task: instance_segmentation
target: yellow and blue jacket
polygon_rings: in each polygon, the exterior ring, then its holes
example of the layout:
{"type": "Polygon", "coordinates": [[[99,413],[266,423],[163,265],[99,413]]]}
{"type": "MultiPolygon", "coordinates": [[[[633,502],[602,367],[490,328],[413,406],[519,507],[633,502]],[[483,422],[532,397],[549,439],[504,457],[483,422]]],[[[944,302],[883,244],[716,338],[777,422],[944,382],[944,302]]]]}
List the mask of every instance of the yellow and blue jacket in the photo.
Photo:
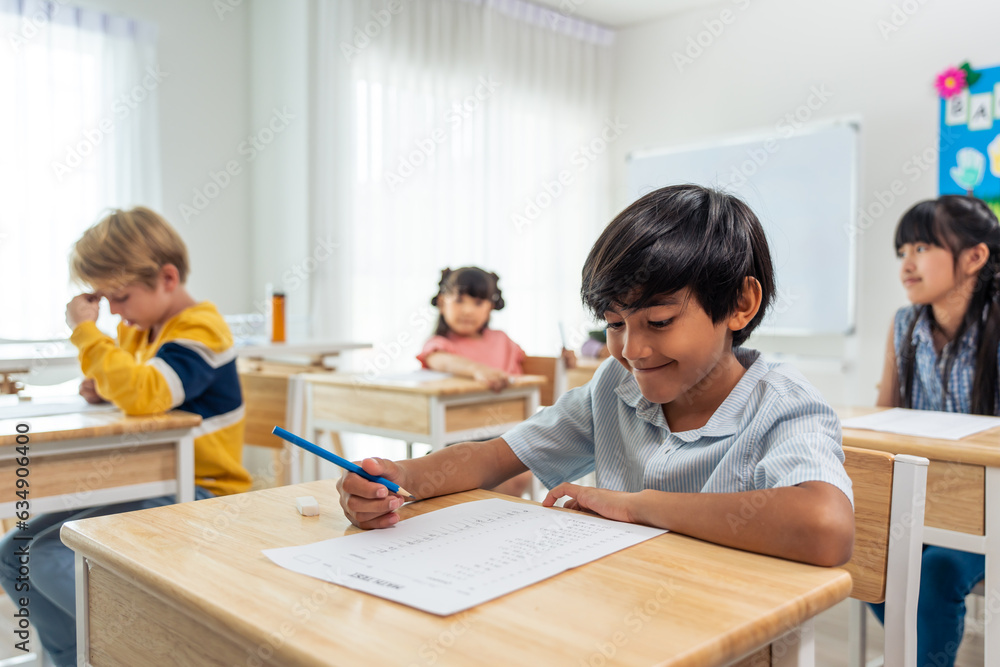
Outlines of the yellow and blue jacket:
{"type": "Polygon", "coordinates": [[[186,309],[166,322],[151,342],[146,331],[119,323],[117,343],[99,330],[93,322],[80,323],[69,339],[77,346],[84,376],[94,379],[98,393],[129,415],[153,414],[178,409],[200,415],[204,419],[194,434],[196,484],[220,496],[250,489],[251,478],[241,463],[245,418],[232,335],[213,303],[203,302],[186,309]]]}

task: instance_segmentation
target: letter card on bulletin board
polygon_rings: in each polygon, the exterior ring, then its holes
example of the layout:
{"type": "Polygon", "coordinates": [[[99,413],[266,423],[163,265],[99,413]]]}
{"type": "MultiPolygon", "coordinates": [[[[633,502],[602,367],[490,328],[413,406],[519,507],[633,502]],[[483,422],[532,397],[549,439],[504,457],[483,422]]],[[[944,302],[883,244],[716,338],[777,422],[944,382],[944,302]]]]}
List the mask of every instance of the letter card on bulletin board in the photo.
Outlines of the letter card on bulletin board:
{"type": "Polygon", "coordinates": [[[971,194],[986,202],[1000,214],[1000,66],[973,71],[968,80],[954,68],[947,70],[938,79],[938,87],[942,95],[941,105],[939,143],[939,194],[971,194]]]}

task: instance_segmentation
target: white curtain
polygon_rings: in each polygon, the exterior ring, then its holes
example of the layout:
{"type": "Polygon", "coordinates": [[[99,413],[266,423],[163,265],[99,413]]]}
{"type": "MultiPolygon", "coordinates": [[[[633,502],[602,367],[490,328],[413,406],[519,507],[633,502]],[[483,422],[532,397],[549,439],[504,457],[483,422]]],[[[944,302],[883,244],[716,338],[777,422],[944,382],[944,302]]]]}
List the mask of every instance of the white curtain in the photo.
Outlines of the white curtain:
{"type": "Polygon", "coordinates": [[[557,354],[560,346],[559,322],[564,324],[568,345],[578,348],[590,323],[579,302],[580,269],[597,233],[611,219],[608,147],[622,130],[608,114],[613,32],[521,1],[422,0],[418,2],[354,2],[320,3],[313,231],[335,236],[341,244],[340,261],[321,268],[313,292],[314,333],[375,343],[371,359],[379,370],[416,365],[413,356],[432,331],[437,315],[430,305],[442,268],[476,265],[499,274],[507,308],[493,316],[492,326],[504,330],[530,353],[557,354]]]}
{"type": "Polygon", "coordinates": [[[85,228],[97,221],[106,207],[125,207],[137,204],[160,208],[160,184],[157,111],[158,88],[169,76],[158,69],[153,25],[58,3],[0,0],[0,148],[0,335],[0,339],[47,339],[67,336],[63,307],[75,291],[69,284],[67,258],[72,245],[85,228]]]}

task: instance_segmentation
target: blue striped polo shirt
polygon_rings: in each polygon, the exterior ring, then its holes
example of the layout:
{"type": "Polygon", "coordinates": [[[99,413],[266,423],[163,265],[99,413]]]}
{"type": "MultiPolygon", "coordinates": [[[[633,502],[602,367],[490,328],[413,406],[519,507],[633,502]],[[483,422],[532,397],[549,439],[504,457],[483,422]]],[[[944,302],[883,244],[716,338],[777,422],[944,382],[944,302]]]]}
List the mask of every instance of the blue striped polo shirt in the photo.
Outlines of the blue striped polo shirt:
{"type": "Polygon", "coordinates": [[[844,469],[839,418],[818,392],[792,366],[764,362],[758,351],[736,348],[736,358],[748,370],[703,428],[672,433],[660,405],[644,399],[632,374],[612,357],[602,364],[588,384],[565,393],[557,403],[510,430],[503,437],[517,455],[548,488],[595,471],[597,487],[628,492],[653,489],[670,492],[738,492],[794,485],[809,481],[823,481],[838,487],[853,502],[851,481],[844,469]]]}

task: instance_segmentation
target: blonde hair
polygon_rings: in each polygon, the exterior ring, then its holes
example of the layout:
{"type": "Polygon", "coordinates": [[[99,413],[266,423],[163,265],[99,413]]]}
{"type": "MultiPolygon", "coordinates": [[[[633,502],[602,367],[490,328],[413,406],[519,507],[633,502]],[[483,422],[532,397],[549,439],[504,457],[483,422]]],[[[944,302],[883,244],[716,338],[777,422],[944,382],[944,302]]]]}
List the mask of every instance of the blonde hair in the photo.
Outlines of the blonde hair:
{"type": "Polygon", "coordinates": [[[70,256],[70,275],[74,281],[95,287],[107,287],[118,289],[132,283],[141,283],[154,288],[162,267],[172,263],[178,270],[181,284],[185,282],[189,268],[187,250],[183,240],[162,216],[145,207],[136,207],[128,210],[114,209],[100,221],[88,229],[76,243],[70,256]]]}

